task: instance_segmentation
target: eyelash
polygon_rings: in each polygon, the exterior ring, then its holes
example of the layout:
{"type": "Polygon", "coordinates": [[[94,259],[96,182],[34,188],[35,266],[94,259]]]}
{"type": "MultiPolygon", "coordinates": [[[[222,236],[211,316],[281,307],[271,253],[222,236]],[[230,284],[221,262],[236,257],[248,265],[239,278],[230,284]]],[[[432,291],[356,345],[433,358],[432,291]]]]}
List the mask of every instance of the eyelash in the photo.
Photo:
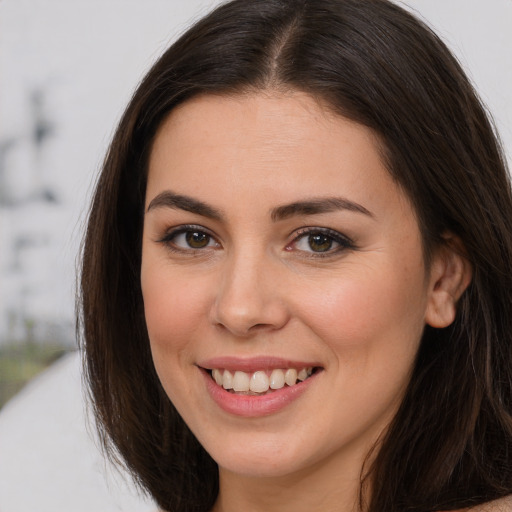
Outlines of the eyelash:
{"type": "Polygon", "coordinates": [[[346,236],[334,230],[328,228],[312,227],[306,227],[299,230],[291,243],[287,245],[286,250],[292,250],[290,248],[297,245],[302,239],[316,235],[323,235],[331,242],[338,244],[338,247],[333,249],[331,247],[324,251],[300,251],[308,255],[305,257],[314,258],[324,258],[331,257],[338,254],[343,251],[356,248],[353,241],[346,236]]]}
{"type": "MultiPolygon", "coordinates": [[[[191,253],[196,254],[203,249],[212,248],[209,244],[213,239],[219,248],[220,245],[212,234],[202,226],[194,225],[183,225],[166,233],[158,242],[163,244],[171,251],[177,253],[191,253]],[[206,235],[208,238],[207,246],[194,248],[192,247],[181,247],[175,244],[176,237],[187,233],[196,233],[206,235]]],[[[356,248],[354,243],[346,236],[334,230],[328,228],[314,227],[306,227],[297,231],[296,235],[291,242],[287,244],[285,250],[290,251],[304,238],[316,235],[322,235],[326,237],[329,243],[339,244],[335,249],[329,248],[324,251],[313,251],[299,250],[299,252],[306,254],[308,258],[325,258],[336,255],[345,250],[356,248]]]]}
{"type": "MultiPolygon", "coordinates": [[[[176,238],[180,235],[188,233],[196,233],[203,234],[209,237],[208,244],[209,244],[211,240],[215,240],[215,237],[207,231],[204,227],[196,225],[183,225],[179,227],[171,230],[164,235],[158,242],[164,244],[170,251],[178,253],[196,253],[202,249],[210,247],[209,245],[199,248],[188,247],[188,248],[177,246],[174,242],[176,238]]],[[[216,242],[219,246],[218,242],[216,242]]]]}

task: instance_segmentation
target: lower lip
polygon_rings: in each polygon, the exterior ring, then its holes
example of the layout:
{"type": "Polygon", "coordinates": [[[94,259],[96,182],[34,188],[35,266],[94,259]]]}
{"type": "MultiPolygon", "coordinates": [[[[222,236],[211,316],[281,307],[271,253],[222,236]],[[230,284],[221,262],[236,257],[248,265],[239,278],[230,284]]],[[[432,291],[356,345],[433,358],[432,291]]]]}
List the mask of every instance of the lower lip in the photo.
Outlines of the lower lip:
{"type": "Polygon", "coordinates": [[[305,392],[316,379],[320,372],[314,374],[304,381],[291,386],[286,386],[265,395],[258,396],[254,395],[244,395],[231,393],[215,383],[208,372],[201,368],[201,372],[205,379],[208,392],[213,401],[223,410],[231,414],[243,417],[257,417],[270,415],[278,412],[297,399],[305,392]]]}

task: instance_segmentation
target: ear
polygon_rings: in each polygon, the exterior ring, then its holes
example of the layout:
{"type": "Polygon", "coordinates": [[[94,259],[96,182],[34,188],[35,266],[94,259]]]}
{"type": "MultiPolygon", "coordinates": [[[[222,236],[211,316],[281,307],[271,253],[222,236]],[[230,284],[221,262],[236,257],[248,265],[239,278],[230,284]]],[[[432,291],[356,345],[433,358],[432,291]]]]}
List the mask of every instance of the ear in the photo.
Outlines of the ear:
{"type": "Polygon", "coordinates": [[[425,322],[432,327],[441,328],[449,326],[455,320],[457,302],[470,283],[472,276],[472,268],[465,254],[465,249],[461,240],[452,234],[443,235],[444,242],[436,249],[432,259],[430,271],[428,304],[426,309],[425,322]]]}

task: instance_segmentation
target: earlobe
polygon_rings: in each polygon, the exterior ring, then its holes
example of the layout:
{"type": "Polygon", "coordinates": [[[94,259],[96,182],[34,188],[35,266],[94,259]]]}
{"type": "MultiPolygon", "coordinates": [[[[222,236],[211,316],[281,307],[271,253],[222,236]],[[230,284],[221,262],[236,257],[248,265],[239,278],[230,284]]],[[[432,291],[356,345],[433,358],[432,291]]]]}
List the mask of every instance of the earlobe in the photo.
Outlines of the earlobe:
{"type": "Polygon", "coordinates": [[[425,318],[425,322],[429,325],[436,328],[443,328],[448,326],[454,321],[456,314],[457,302],[472,280],[472,268],[465,254],[465,250],[461,240],[453,235],[443,236],[444,244],[437,249],[433,257],[430,271],[429,294],[425,318]]]}

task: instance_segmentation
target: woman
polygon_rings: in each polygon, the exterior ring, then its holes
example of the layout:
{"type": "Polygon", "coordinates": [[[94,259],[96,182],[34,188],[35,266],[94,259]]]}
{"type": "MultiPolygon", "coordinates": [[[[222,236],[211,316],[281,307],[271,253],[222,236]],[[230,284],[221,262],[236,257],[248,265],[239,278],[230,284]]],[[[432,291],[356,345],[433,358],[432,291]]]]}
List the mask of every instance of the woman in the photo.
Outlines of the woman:
{"type": "Polygon", "coordinates": [[[511,358],[512,198],[503,156],[482,106],[454,57],[430,30],[399,7],[384,0],[235,0],[216,9],[182,36],[153,67],[135,93],[117,129],[96,190],[84,246],[81,303],[86,369],[95,410],[107,451],[119,456],[164,510],[357,510],[376,512],[509,509],[512,490],[511,358]]]}

